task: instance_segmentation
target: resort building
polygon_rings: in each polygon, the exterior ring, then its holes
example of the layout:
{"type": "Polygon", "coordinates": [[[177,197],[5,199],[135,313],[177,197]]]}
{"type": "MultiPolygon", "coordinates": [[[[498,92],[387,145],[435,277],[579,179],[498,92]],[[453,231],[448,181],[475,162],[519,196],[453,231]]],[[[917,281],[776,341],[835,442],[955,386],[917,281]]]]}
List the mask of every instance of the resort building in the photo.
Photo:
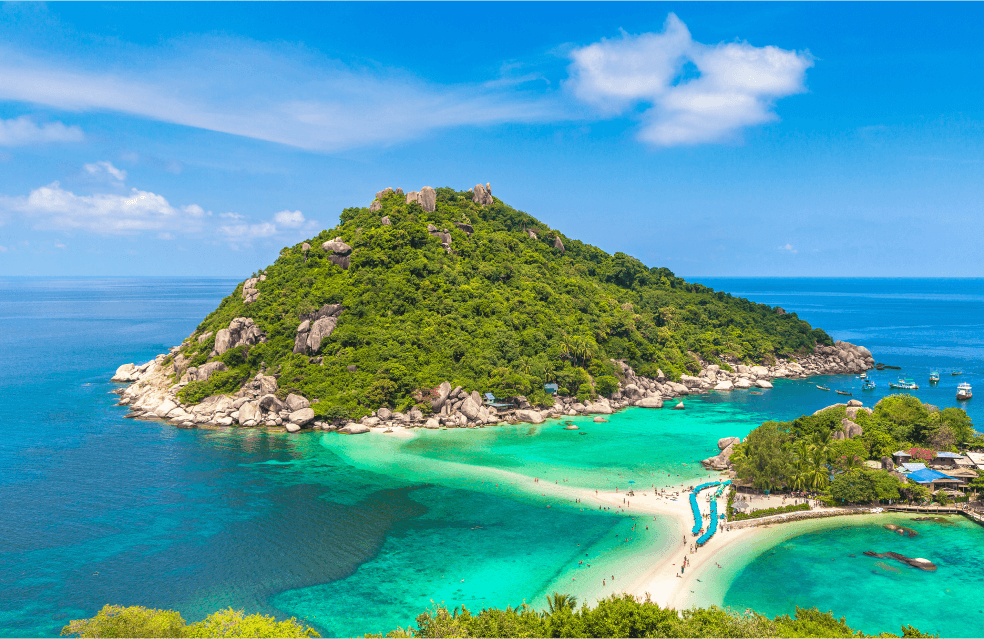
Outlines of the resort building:
{"type": "Polygon", "coordinates": [[[938,471],[928,468],[924,468],[907,474],[906,477],[909,481],[926,486],[933,492],[943,488],[956,488],[961,485],[965,485],[966,482],[938,471]]]}
{"type": "Polygon", "coordinates": [[[957,467],[957,461],[963,458],[963,454],[940,451],[936,452],[936,456],[931,463],[936,466],[953,467],[957,467]]]}

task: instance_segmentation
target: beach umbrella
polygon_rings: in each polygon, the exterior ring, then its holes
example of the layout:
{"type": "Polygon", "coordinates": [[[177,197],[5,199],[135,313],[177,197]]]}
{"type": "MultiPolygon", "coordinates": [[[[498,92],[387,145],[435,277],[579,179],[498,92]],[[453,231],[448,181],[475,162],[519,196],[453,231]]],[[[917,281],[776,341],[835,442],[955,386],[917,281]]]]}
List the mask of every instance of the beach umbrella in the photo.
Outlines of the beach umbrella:
{"type": "Polygon", "coordinates": [[[631,480],[628,483],[632,484],[637,483],[635,481],[631,480]]]}

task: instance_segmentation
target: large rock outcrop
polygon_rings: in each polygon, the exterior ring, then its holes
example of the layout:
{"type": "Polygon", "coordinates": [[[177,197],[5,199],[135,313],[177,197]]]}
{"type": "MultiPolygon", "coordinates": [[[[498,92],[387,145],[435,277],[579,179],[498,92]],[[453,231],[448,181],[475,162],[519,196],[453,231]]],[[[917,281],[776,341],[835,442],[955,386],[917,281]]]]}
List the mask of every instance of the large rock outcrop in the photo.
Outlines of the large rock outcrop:
{"type": "Polygon", "coordinates": [[[261,278],[255,277],[246,280],[243,285],[242,296],[245,303],[250,304],[258,300],[259,292],[256,287],[261,278]]]}
{"type": "Polygon", "coordinates": [[[323,243],[322,248],[327,254],[329,260],[343,269],[348,269],[350,262],[350,256],[352,252],[352,247],[344,242],[341,237],[337,237],[332,240],[323,243]]]}
{"type": "Polygon", "coordinates": [[[478,183],[473,190],[473,202],[474,202],[482,206],[487,206],[493,204],[494,200],[491,194],[490,184],[488,183],[484,186],[478,183]]]}
{"type": "Polygon", "coordinates": [[[266,341],[266,339],[252,318],[239,317],[232,320],[228,328],[217,331],[213,350],[209,357],[215,357],[221,355],[227,351],[237,347],[254,345],[266,341]]]}
{"type": "Polygon", "coordinates": [[[298,354],[314,353],[319,349],[323,339],[331,335],[338,323],[338,318],[345,309],[339,304],[326,304],[316,312],[303,315],[296,332],[293,353],[298,354]]]}
{"type": "Polygon", "coordinates": [[[429,212],[434,212],[436,209],[436,191],[431,187],[423,187],[419,192],[413,191],[406,194],[406,203],[409,204],[415,202],[420,205],[423,210],[429,212]]]}

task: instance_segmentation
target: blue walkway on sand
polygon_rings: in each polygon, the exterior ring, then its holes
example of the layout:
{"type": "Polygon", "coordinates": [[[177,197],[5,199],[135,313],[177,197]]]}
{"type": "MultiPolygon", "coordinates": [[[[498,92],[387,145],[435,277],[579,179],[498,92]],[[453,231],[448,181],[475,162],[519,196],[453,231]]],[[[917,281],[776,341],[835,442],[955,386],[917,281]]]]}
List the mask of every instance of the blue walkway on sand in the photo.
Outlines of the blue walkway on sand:
{"type": "Polygon", "coordinates": [[[702,527],[702,518],[697,501],[697,495],[703,490],[720,484],[720,482],[716,481],[700,485],[693,489],[690,496],[690,500],[695,523],[691,533],[697,535],[702,527]]]}

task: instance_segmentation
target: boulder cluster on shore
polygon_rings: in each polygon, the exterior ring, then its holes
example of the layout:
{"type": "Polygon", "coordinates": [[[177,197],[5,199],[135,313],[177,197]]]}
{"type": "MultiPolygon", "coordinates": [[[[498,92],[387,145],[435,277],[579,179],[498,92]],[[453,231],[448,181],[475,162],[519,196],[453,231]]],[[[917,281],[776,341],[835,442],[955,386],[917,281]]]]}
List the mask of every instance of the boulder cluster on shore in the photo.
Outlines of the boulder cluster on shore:
{"type": "MultiPolygon", "coordinates": [[[[796,361],[779,359],[771,366],[733,365],[731,372],[718,365],[706,365],[697,376],[682,375],[679,382],[670,381],[659,370],[655,379],[639,376],[625,362],[619,362],[622,374],[618,390],[610,396],[582,402],[573,397],[556,396],[550,407],[534,407],[522,396],[509,399],[508,403],[490,403],[477,391],[452,386],[446,381],[428,393],[431,415],[415,407],[403,414],[383,406],[359,421],[339,424],[319,420],[312,406],[320,400],[292,394],[279,398],[277,376],[261,372],[232,395],[213,395],[194,405],[183,404],[178,397],[178,391],[191,381],[208,377],[210,363],[198,368],[186,368],[178,346],[142,365],[124,364],[117,369],[112,381],[130,384],[117,392],[122,396],[118,404],[131,407],[127,417],[163,420],[185,427],[212,426],[274,427],[293,432],[309,429],[355,434],[368,432],[371,427],[475,428],[500,423],[541,423],[550,418],[581,415],[608,415],[625,407],[662,408],[665,400],[677,399],[674,409],[683,409],[682,397],[709,391],[773,387],[770,380],[778,378],[803,378],[811,375],[857,373],[874,367],[874,361],[868,349],[844,342],[837,342],[833,347],[818,346],[814,353],[796,361]]],[[[237,318],[238,324],[223,337],[222,345],[258,339],[248,322],[237,318]]],[[[734,441],[720,447],[721,454],[704,462],[709,468],[726,469],[734,441]]]]}

